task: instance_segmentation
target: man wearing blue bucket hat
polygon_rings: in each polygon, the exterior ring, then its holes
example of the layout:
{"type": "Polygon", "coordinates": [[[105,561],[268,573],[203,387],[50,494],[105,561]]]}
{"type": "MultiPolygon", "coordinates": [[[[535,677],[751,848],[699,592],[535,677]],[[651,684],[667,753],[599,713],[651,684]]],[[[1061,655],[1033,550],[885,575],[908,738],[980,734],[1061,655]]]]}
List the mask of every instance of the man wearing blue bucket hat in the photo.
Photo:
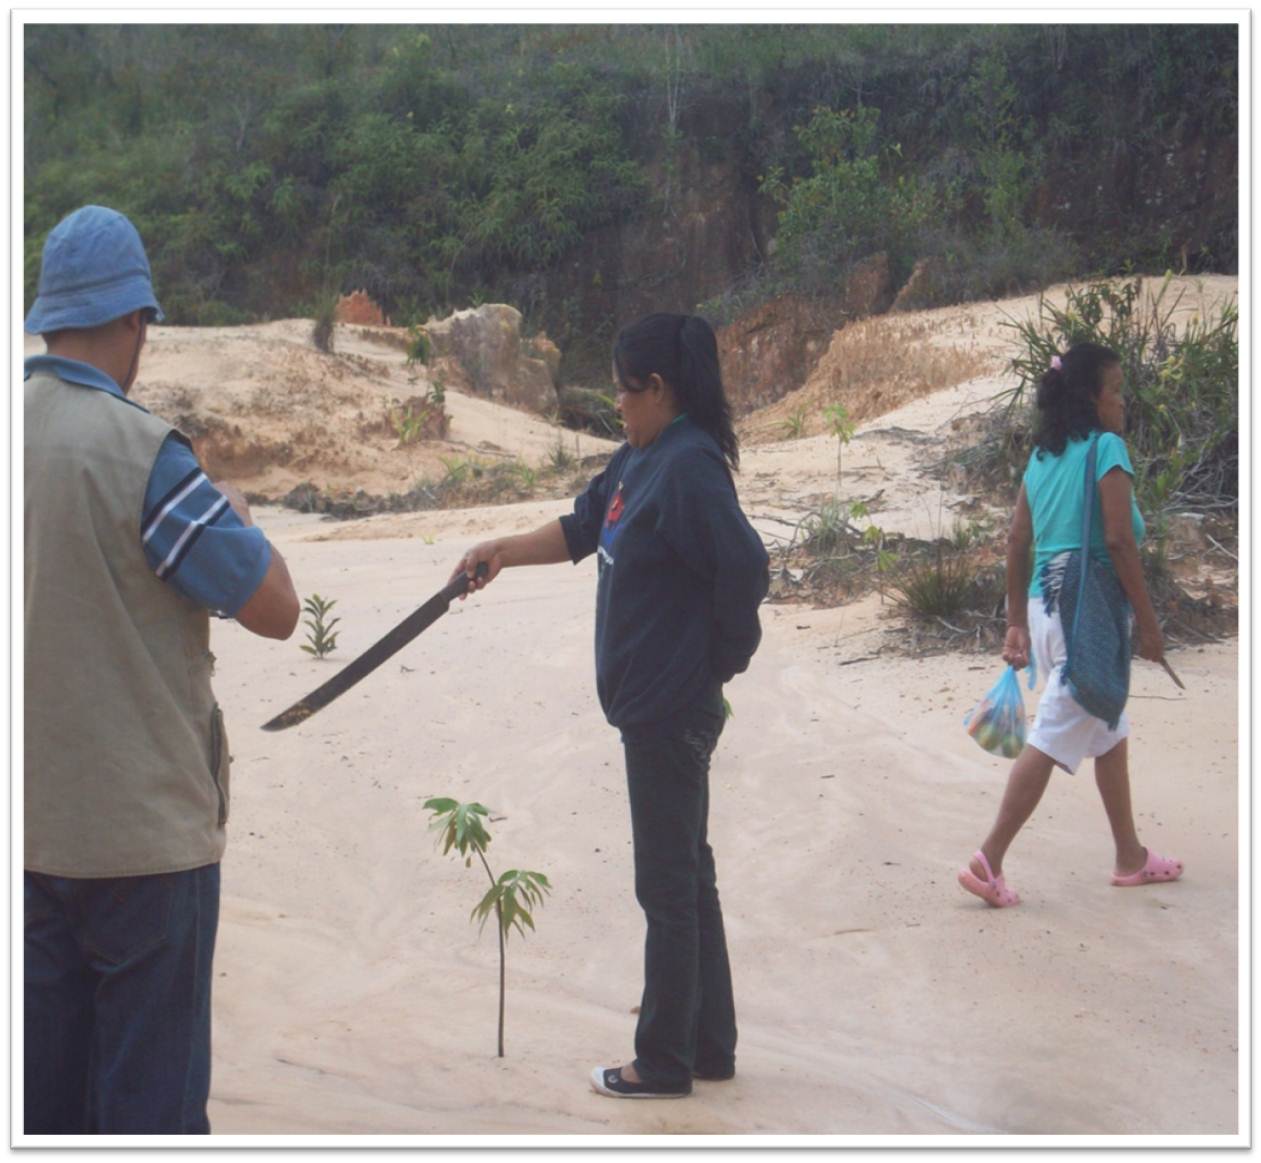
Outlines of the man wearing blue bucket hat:
{"type": "Polygon", "coordinates": [[[37,297],[24,326],[45,339],[48,353],[26,360],[24,415],[25,784],[24,823],[24,1131],[28,1133],[206,1133],[210,1066],[210,991],[228,803],[229,748],[210,682],[209,612],[222,615],[265,637],[288,638],[297,623],[298,603],[285,563],[256,526],[237,489],[209,481],[183,435],[130,399],[150,321],[162,319],[142,241],[128,218],[103,206],[85,206],[63,219],[46,238],[37,297]]]}

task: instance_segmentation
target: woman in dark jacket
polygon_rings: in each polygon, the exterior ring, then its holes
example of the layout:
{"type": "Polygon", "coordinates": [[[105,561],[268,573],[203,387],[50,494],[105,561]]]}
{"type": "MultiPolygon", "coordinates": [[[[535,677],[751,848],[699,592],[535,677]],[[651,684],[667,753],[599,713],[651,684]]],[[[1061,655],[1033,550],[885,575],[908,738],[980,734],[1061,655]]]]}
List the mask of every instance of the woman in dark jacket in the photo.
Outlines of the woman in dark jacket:
{"type": "Polygon", "coordinates": [[[647,916],[645,983],[631,1065],[594,1068],[591,1081],[597,1092],[613,1097],[681,1097],[691,1092],[693,1078],[720,1080],[733,1077],[736,1034],[732,988],[712,851],[707,841],[708,767],[724,722],[722,685],[746,668],[762,636],[757,612],[769,583],[767,551],[740,509],[731,471],[738,467],[738,445],[723,387],[714,332],[703,318],[655,313],[622,330],[613,350],[618,407],[628,440],[575,502],[572,513],[526,534],[484,541],[466,552],[453,576],[465,571],[476,589],[490,583],[504,567],[598,558],[595,649],[598,694],[607,719],[622,732],[632,820],[636,895],[647,916]],[[485,579],[474,578],[480,563],[488,565],[485,579]]]}

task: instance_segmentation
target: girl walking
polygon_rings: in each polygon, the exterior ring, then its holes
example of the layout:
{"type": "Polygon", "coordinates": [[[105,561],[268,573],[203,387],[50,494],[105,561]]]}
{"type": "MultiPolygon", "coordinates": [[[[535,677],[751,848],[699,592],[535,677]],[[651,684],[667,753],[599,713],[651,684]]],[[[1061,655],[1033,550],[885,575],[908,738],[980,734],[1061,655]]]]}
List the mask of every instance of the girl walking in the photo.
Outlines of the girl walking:
{"type": "Polygon", "coordinates": [[[964,888],[996,908],[1017,905],[1020,897],[1005,881],[1003,867],[1008,848],[1035,809],[1056,766],[1074,774],[1084,758],[1094,759],[1096,781],[1116,847],[1111,884],[1128,887],[1178,879],[1183,864],[1142,846],[1136,831],[1131,803],[1128,764],[1129,721],[1123,711],[1114,727],[1086,711],[1075,699],[1063,674],[1067,651],[1060,599],[1067,572],[1081,567],[1074,551],[1087,552],[1114,571],[1137,623],[1139,656],[1157,663],[1163,659],[1162,633],[1144,581],[1138,547],[1146,528],[1133,497],[1133,469],[1123,437],[1125,422],[1124,378],[1119,356],[1108,348],[1081,342],[1053,358],[1037,389],[1034,447],[1019,493],[1007,542],[1008,627],[1001,656],[1018,670],[1029,664],[1030,647],[1048,679],[1027,744],[1013,764],[999,811],[990,832],[957,879],[964,888]],[[1094,446],[1096,494],[1088,551],[1082,544],[1085,469],[1094,446]]]}

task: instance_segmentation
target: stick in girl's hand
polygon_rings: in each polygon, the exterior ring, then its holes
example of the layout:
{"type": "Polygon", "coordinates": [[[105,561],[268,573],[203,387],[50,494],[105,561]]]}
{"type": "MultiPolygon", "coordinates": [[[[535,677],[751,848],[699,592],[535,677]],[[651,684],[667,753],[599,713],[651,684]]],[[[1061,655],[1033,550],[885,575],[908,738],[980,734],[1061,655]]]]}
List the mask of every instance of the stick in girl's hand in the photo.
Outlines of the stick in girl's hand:
{"type": "Polygon", "coordinates": [[[1162,656],[1161,664],[1169,676],[1175,683],[1179,689],[1185,690],[1185,686],[1168,662],[1162,656]]]}

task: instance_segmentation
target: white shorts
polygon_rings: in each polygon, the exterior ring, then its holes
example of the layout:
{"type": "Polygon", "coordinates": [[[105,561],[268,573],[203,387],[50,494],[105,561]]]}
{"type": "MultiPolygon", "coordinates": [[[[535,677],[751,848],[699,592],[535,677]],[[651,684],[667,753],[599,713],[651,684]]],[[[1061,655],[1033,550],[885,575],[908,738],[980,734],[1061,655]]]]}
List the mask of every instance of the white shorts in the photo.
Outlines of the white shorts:
{"type": "Polygon", "coordinates": [[[1028,610],[1030,635],[1039,681],[1045,683],[1039,702],[1033,727],[1026,742],[1051,757],[1058,765],[1070,773],[1075,773],[1082,760],[1106,754],[1129,735],[1128,716],[1123,712],[1115,729],[1110,731],[1105,721],[1090,714],[1076,702],[1063,680],[1063,666],[1066,661],[1066,644],[1059,612],[1047,615],[1041,597],[1030,598],[1028,610]]]}

